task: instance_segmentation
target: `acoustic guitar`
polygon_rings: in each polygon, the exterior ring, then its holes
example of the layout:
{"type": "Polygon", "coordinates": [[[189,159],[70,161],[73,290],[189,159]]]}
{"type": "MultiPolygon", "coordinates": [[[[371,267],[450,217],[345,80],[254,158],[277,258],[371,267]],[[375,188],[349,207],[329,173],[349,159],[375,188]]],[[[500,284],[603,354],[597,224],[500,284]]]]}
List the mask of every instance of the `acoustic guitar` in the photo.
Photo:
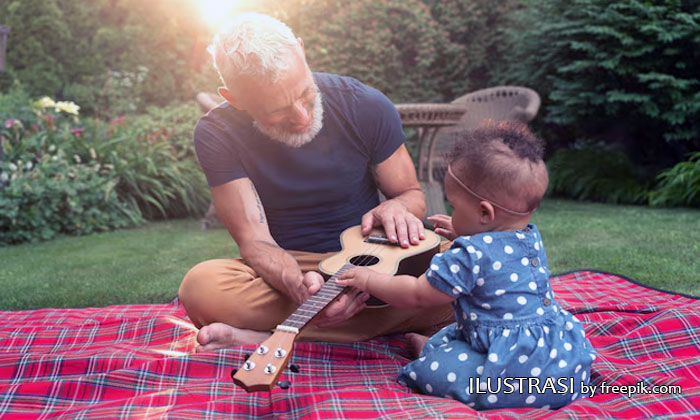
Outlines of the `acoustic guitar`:
{"type": "MultiPolygon", "coordinates": [[[[354,226],[345,230],[341,235],[340,239],[342,250],[319,263],[319,271],[328,278],[324,285],[281,324],[277,326],[273,334],[256,349],[247,359],[241,368],[232,372],[233,381],[247,391],[269,391],[273,389],[279,376],[286,366],[291,356],[294,341],[301,330],[322,310],[348,288],[338,285],[334,280],[344,272],[358,266],[364,266],[381,273],[390,274],[407,274],[418,276],[425,272],[432,257],[439,249],[440,239],[434,232],[426,230],[424,239],[408,248],[402,248],[397,244],[392,243],[387,239],[382,230],[375,229],[366,237],[362,235],[360,226],[354,226]]],[[[387,304],[371,296],[367,306],[379,306],[387,304]]]]}

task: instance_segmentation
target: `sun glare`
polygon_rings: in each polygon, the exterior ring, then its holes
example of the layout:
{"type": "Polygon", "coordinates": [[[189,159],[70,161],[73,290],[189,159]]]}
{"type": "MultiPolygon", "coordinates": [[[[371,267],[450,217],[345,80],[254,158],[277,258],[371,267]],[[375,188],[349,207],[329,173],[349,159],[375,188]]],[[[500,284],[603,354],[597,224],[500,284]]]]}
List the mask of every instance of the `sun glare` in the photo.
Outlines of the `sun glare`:
{"type": "Polygon", "coordinates": [[[199,4],[202,17],[206,23],[215,29],[223,23],[230,15],[238,0],[197,0],[199,4]]]}

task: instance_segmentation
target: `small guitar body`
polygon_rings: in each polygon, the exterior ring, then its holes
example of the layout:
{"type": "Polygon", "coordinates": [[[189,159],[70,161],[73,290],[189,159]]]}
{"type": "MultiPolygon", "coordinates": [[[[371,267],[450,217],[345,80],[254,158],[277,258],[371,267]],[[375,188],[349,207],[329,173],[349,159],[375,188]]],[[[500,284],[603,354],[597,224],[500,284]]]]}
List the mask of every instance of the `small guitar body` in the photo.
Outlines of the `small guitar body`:
{"type": "MultiPolygon", "coordinates": [[[[413,245],[408,248],[402,248],[397,244],[391,243],[384,235],[383,230],[373,229],[368,236],[361,235],[361,226],[353,226],[342,232],[340,239],[342,250],[319,263],[319,271],[326,276],[332,276],[347,264],[355,266],[365,266],[375,271],[386,274],[409,274],[417,277],[424,273],[428,267],[432,256],[439,250],[440,238],[431,230],[425,230],[425,239],[420,241],[418,245],[413,245]]],[[[370,307],[380,307],[389,305],[372,296],[365,304],[370,307]]]]}
{"type": "MultiPolygon", "coordinates": [[[[248,391],[270,391],[275,385],[279,376],[286,366],[291,356],[294,341],[300,330],[331,302],[347,288],[336,284],[334,280],[344,272],[358,266],[364,266],[378,272],[389,274],[407,274],[418,276],[425,272],[432,257],[439,249],[440,239],[433,231],[425,230],[425,237],[419,244],[404,248],[390,242],[384,235],[383,230],[375,229],[367,236],[361,235],[361,226],[354,226],[345,230],[341,235],[340,239],[342,250],[319,263],[319,269],[328,279],[318,292],[312,296],[282,323],[278,325],[272,336],[262,343],[237,371],[231,372],[234,382],[248,391]]],[[[367,302],[367,306],[387,306],[384,302],[373,297],[367,302]]]]}

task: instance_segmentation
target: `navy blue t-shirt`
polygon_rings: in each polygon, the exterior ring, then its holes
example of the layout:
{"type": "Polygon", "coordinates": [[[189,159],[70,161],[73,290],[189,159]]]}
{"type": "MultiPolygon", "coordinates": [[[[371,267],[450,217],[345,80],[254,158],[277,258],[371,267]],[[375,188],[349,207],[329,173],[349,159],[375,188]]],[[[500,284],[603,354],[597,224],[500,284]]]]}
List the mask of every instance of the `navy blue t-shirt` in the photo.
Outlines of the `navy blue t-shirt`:
{"type": "Polygon", "coordinates": [[[252,119],[246,112],[237,110],[227,103],[223,103],[202,117],[195,128],[194,139],[197,155],[210,186],[216,186],[247,176],[254,184],[264,207],[272,236],[283,249],[315,252],[340,251],[339,235],[346,228],[360,223],[363,215],[379,203],[377,189],[370,168],[391,156],[405,141],[399,116],[393,104],[379,91],[363,84],[353,78],[314,72],[314,79],[321,91],[323,107],[323,127],[313,140],[297,149],[269,138],[253,126],[252,119]]]}

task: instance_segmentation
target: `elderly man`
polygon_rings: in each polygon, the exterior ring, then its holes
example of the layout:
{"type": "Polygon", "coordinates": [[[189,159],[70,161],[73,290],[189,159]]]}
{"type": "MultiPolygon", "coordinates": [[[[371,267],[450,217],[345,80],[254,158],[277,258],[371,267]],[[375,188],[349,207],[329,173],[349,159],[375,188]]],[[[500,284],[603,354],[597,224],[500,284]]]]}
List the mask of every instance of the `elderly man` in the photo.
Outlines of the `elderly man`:
{"type": "MultiPolygon", "coordinates": [[[[270,335],[270,331],[322,286],[323,278],[316,270],[320,260],[340,250],[339,234],[346,228],[360,223],[365,234],[374,226],[382,226],[390,240],[406,248],[418,243],[425,233],[420,219],[425,214],[425,202],[409,155],[406,150],[400,121],[394,106],[382,93],[348,77],[311,72],[306,62],[303,44],[284,23],[263,14],[243,13],[218,33],[210,50],[224,86],[218,92],[226,101],[199,120],[194,135],[196,151],[209,185],[217,213],[239,247],[242,259],[207,260],[188,271],[179,289],[179,298],[193,322],[201,328],[198,334],[199,350],[211,350],[233,345],[258,343],[270,335]],[[377,186],[388,199],[379,204],[377,186]]],[[[331,303],[299,336],[304,340],[349,342],[398,331],[424,330],[452,319],[450,306],[426,309],[366,308],[367,294],[354,290],[331,303]]]]}

